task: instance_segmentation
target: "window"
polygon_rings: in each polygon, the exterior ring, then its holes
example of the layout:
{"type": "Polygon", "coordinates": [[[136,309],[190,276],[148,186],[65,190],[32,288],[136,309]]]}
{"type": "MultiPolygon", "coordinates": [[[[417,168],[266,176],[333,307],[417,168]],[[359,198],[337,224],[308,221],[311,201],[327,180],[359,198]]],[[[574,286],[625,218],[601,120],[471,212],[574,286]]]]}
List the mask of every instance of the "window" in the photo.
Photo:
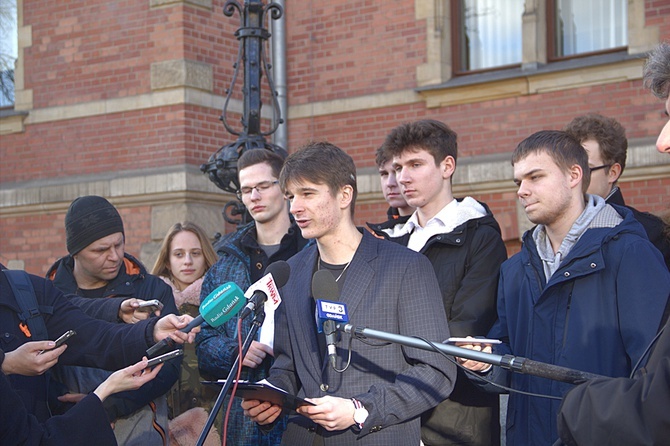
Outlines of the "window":
{"type": "Polygon", "coordinates": [[[627,0],[593,0],[589,1],[577,0],[552,0],[548,6],[549,58],[552,60],[613,50],[619,50],[627,47],[627,0]]]}
{"type": "Polygon", "coordinates": [[[547,62],[608,52],[625,50],[628,44],[628,0],[455,0],[451,1],[453,74],[458,75],[511,67],[537,62],[547,62]]]}
{"type": "Polygon", "coordinates": [[[453,39],[455,60],[454,70],[455,74],[474,71],[478,71],[520,64],[522,60],[522,17],[524,10],[524,0],[460,0],[452,2],[452,16],[457,18],[457,26],[453,27],[455,34],[453,39]]]}
{"type": "Polygon", "coordinates": [[[18,52],[17,15],[16,0],[3,0],[0,4],[0,108],[5,107],[10,107],[14,105],[14,73],[18,52]]]}

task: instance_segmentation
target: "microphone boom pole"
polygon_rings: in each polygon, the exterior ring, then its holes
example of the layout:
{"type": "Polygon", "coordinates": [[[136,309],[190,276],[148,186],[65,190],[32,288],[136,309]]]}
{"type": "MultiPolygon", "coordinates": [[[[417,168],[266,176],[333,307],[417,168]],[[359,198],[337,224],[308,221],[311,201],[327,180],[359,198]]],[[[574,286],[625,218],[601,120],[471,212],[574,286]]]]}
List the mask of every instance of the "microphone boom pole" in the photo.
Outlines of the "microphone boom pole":
{"type": "Polygon", "coordinates": [[[352,337],[360,339],[370,338],[435,352],[435,348],[448,355],[465,358],[498,366],[516,373],[521,373],[572,384],[580,384],[590,379],[603,378],[604,376],[567,368],[507,354],[503,355],[481,352],[446,344],[436,343],[432,345],[421,339],[414,337],[401,335],[348,324],[337,324],[337,330],[350,334],[352,337]]]}
{"type": "Polygon", "coordinates": [[[211,411],[204,427],[196,443],[197,446],[203,446],[206,438],[209,433],[214,422],[223,404],[225,397],[229,392],[233,384],[233,379],[237,371],[240,361],[246,354],[265,318],[264,306],[260,306],[256,312],[249,332],[243,344],[242,348],[234,362],[211,411]]]}

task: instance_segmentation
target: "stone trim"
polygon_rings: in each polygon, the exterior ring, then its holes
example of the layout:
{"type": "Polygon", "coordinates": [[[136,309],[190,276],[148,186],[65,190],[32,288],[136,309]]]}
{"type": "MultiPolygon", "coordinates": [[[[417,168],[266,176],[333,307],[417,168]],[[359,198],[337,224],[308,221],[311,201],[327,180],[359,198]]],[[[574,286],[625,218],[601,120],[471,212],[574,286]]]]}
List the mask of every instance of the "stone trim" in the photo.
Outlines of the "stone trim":
{"type": "Polygon", "coordinates": [[[183,59],[172,60],[157,62],[151,64],[151,88],[153,91],[157,90],[182,87],[189,87],[209,92],[213,92],[213,67],[209,64],[183,59]]]}
{"type": "Polygon", "coordinates": [[[21,110],[31,110],[33,106],[33,94],[32,89],[25,89],[25,75],[24,50],[32,46],[32,25],[24,26],[24,19],[23,6],[24,0],[17,0],[17,30],[18,34],[17,47],[18,47],[17,60],[15,68],[15,100],[14,109],[18,111],[21,110]]]}
{"type": "MultiPolygon", "coordinates": [[[[158,107],[178,105],[192,105],[221,110],[225,101],[224,97],[192,88],[172,88],[139,95],[61,106],[30,110],[30,116],[25,120],[26,125],[90,117],[113,113],[129,112],[158,107]]],[[[228,108],[230,112],[242,114],[244,104],[239,100],[231,99],[228,108]]],[[[262,112],[262,118],[267,119],[272,119],[272,110],[266,107],[262,112]]]]}
{"type": "Polygon", "coordinates": [[[5,135],[13,133],[20,133],[24,131],[24,121],[28,114],[27,112],[19,112],[12,110],[8,112],[4,112],[4,110],[0,112],[0,135],[5,135]]]}
{"type": "Polygon", "coordinates": [[[417,103],[421,101],[420,96],[413,90],[401,90],[392,92],[367,95],[341,99],[308,103],[306,104],[289,106],[288,115],[289,120],[331,115],[335,114],[359,111],[417,103]]]}
{"type": "Polygon", "coordinates": [[[416,67],[416,73],[417,87],[440,84],[451,77],[452,69],[452,51],[450,42],[451,30],[451,13],[449,0],[415,0],[415,20],[424,20],[426,27],[426,56],[427,62],[416,67]]]}
{"type": "MultiPolygon", "coordinates": [[[[504,72],[487,73],[479,83],[473,77],[471,82],[465,82],[466,76],[451,85],[446,84],[442,86],[423,89],[419,92],[424,99],[428,108],[442,107],[460,104],[487,101],[520,96],[573,89],[588,86],[599,85],[641,79],[644,59],[627,57],[623,60],[595,65],[587,65],[556,70],[545,69],[541,70],[525,71],[520,69],[515,69],[504,72]],[[491,78],[495,76],[501,77],[499,79],[491,78]]],[[[559,67],[560,62],[545,67],[559,67]]]]}
{"type": "Polygon", "coordinates": [[[100,195],[109,198],[113,203],[127,206],[134,205],[155,205],[190,200],[221,205],[234,197],[217,188],[196,166],[182,165],[160,168],[73,177],[37,180],[15,183],[5,183],[0,191],[0,217],[5,217],[38,213],[66,211],[70,202],[81,195],[100,195]]]}
{"type": "Polygon", "coordinates": [[[213,9],[212,4],[212,0],[149,0],[150,8],[156,8],[175,5],[182,4],[186,4],[199,7],[206,9],[211,10],[213,9]]]}

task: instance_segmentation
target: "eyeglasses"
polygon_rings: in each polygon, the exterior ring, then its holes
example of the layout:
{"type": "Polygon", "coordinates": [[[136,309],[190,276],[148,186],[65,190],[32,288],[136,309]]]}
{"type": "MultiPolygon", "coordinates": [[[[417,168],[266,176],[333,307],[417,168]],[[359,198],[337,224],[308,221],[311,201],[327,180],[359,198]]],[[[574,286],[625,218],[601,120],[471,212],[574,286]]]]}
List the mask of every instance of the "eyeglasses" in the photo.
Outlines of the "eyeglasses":
{"type": "Polygon", "coordinates": [[[237,198],[241,200],[243,196],[250,196],[254,189],[261,195],[268,190],[273,186],[278,184],[278,179],[273,181],[265,181],[261,182],[254,186],[250,187],[243,187],[236,192],[237,198]]]}
{"type": "Polygon", "coordinates": [[[595,171],[611,167],[611,165],[607,164],[608,165],[603,165],[595,167],[593,167],[589,168],[591,173],[595,171]]]}

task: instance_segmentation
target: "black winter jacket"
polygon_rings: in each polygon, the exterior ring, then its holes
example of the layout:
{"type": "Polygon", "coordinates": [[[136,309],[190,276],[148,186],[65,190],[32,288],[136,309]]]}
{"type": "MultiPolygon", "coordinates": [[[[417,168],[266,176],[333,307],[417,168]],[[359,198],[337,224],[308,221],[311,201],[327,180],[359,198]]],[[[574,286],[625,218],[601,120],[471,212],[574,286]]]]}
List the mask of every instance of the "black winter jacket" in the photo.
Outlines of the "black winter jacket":
{"type": "MultiPolygon", "coordinates": [[[[481,202],[486,212],[485,216],[467,221],[448,233],[439,234],[431,237],[420,251],[429,258],[437,275],[452,336],[485,336],[497,318],[496,305],[497,286],[500,266],[507,258],[506,248],[502,239],[500,228],[489,208],[481,202]]],[[[422,430],[422,440],[427,444],[453,445],[462,444],[478,445],[499,444],[498,396],[486,393],[473,385],[464,373],[459,368],[456,385],[449,399],[437,406],[431,414],[425,414],[422,430]]],[[[390,239],[385,232],[374,231],[378,234],[407,247],[410,234],[390,239]]]]}
{"type": "MultiPolygon", "coordinates": [[[[55,339],[67,330],[73,329],[78,333],[68,341],[68,347],[58,361],[62,364],[77,365],[117,370],[139,361],[147,348],[153,345],[153,329],[158,319],[154,318],[132,325],[112,324],[94,319],[88,316],[79,308],[71,303],[51,282],[30,274],[41,314],[44,319],[50,339],[55,339]]],[[[57,445],[86,444],[115,444],[115,439],[99,401],[95,402],[90,396],[80,403],[87,402],[74,413],[75,420],[71,417],[58,419],[43,426],[49,416],[46,401],[46,386],[45,375],[28,377],[10,374],[7,378],[12,391],[0,391],[0,444],[5,445],[19,444],[38,445],[48,440],[57,445]],[[77,418],[81,412],[94,417],[94,422],[88,423],[86,419],[77,418]],[[83,424],[75,431],[67,429],[76,419],[83,424]]],[[[4,273],[0,273],[0,347],[3,352],[11,352],[23,344],[31,341],[19,327],[19,306],[4,273]]]]}

